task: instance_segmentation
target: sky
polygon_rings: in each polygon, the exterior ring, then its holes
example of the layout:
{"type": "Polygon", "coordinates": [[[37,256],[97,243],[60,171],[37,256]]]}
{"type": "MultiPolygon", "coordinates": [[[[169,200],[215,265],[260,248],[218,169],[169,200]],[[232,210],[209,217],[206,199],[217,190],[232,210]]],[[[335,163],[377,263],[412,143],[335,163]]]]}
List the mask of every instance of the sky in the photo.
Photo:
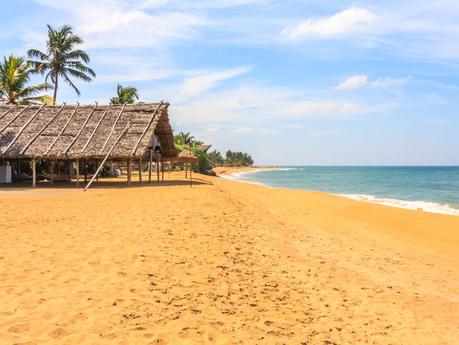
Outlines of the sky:
{"type": "Polygon", "coordinates": [[[56,28],[67,23],[85,41],[83,47],[91,57],[90,67],[98,74],[93,83],[77,83],[82,95],[78,98],[69,86],[59,89],[58,102],[107,103],[115,93],[117,84],[137,87],[142,102],[166,100],[170,103],[169,114],[175,132],[188,132],[223,152],[229,149],[250,152],[258,165],[459,165],[459,14],[459,0],[411,1],[388,0],[372,1],[322,0],[97,0],[0,0],[0,58],[12,53],[25,56],[29,48],[45,49],[47,23],[56,28]]]}

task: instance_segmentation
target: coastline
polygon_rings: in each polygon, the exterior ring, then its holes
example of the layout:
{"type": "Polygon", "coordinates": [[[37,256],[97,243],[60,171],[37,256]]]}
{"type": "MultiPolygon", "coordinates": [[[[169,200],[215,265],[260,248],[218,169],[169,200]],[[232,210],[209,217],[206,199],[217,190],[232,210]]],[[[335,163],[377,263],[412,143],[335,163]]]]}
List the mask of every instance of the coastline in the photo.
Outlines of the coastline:
{"type": "MultiPolygon", "coordinates": [[[[354,194],[334,193],[323,191],[325,193],[361,202],[382,205],[390,207],[400,208],[415,211],[456,216],[459,216],[459,209],[451,207],[450,205],[438,203],[426,200],[420,200],[414,201],[382,197],[377,197],[373,195],[359,194],[354,194]]],[[[286,189],[290,188],[276,187],[256,181],[241,179],[241,175],[246,174],[264,171],[289,170],[288,168],[269,167],[225,168],[226,170],[220,167],[216,169],[217,176],[228,179],[250,184],[262,186],[269,188],[286,189]]],[[[294,188],[293,189],[298,190],[313,191],[308,189],[294,188]]]]}
{"type": "Polygon", "coordinates": [[[211,342],[223,344],[246,343],[358,343],[453,344],[459,337],[457,326],[459,263],[459,221],[457,217],[419,212],[360,202],[320,192],[266,188],[198,174],[191,189],[182,172],[166,173],[166,183],[128,187],[112,185],[96,187],[85,193],[71,188],[6,190],[0,199],[0,207],[5,211],[0,223],[5,230],[0,232],[1,288],[0,338],[7,343],[66,344],[90,344],[133,343],[137,344],[202,343],[211,342]]]}

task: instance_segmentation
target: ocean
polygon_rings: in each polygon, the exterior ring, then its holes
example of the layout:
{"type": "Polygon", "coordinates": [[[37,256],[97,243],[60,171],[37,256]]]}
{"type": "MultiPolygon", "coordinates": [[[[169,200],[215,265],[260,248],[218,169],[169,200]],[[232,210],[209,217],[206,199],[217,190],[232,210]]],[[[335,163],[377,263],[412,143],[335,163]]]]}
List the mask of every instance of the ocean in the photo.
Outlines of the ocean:
{"type": "Polygon", "coordinates": [[[379,166],[352,166],[347,167],[329,166],[290,166],[274,171],[255,170],[251,172],[236,173],[225,177],[232,179],[274,187],[283,188],[311,190],[327,192],[366,202],[378,203],[398,207],[412,209],[421,209],[427,212],[459,215],[459,166],[379,166]]]}

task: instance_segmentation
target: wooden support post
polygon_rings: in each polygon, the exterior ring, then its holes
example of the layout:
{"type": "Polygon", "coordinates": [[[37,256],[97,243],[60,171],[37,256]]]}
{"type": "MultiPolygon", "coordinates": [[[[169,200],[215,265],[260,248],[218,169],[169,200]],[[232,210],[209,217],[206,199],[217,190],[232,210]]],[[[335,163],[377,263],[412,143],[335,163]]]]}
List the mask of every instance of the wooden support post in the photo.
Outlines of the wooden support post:
{"type": "Polygon", "coordinates": [[[68,163],[68,173],[69,181],[67,182],[72,182],[72,176],[73,168],[73,164],[72,160],[69,160],[68,163]]]}
{"type": "Polygon", "coordinates": [[[55,163],[54,159],[51,163],[50,172],[50,183],[53,184],[54,182],[54,171],[55,163]]]}
{"type": "MultiPolygon", "coordinates": [[[[100,181],[98,180],[98,176],[99,174],[97,168],[96,170],[96,174],[95,172],[96,178],[96,182],[100,181]]],[[[98,160],[96,160],[96,168],[98,165],[98,160]]]]}
{"type": "Polygon", "coordinates": [[[160,175],[159,158],[159,154],[160,153],[156,152],[156,168],[157,178],[157,182],[160,182],[160,175]]]}
{"type": "Polygon", "coordinates": [[[76,187],[79,187],[80,182],[79,179],[79,160],[77,157],[76,162],[76,187]]]}
{"type": "Polygon", "coordinates": [[[190,163],[190,187],[192,187],[193,180],[192,179],[192,163],[190,163]]]}
{"type": "Polygon", "coordinates": [[[149,154],[150,155],[149,160],[149,183],[153,182],[152,181],[152,170],[153,156],[153,152],[151,148],[149,154]]]}
{"type": "Polygon", "coordinates": [[[32,180],[33,188],[37,187],[36,186],[36,160],[34,159],[32,159],[32,180]]]}
{"type": "Polygon", "coordinates": [[[88,175],[87,176],[88,168],[88,164],[86,160],[82,161],[84,162],[84,182],[86,185],[87,181],[88,175]]]}
{"type": "Polygon", "coordinates": [[[131,186],[131,159],[128,159],[127,162],[127,180],[128,186],[131,186]]]}
{"type": "Polygon", "coordinates": [[[60,168],[60,163],[61,163],[58,159],[56,166],[57,164],[57,179],[59,183],[61,181],[60,168]]]}
{"type": "Polygon", "coordinates": [[[142,182],[142,160],[143,159],[139,158],[139,184],[143,183],[142,182]]]}
{"type": "Polygon", "coordinates": [[[164,162],[162,154],[161,156],[161,168],[162,182],[164,182],[164,162]]]}
{"type": "Polygon", "coordinates": [[[185,163],[185,178],[189,177],[188,176],[188,163],[185,163]]]}

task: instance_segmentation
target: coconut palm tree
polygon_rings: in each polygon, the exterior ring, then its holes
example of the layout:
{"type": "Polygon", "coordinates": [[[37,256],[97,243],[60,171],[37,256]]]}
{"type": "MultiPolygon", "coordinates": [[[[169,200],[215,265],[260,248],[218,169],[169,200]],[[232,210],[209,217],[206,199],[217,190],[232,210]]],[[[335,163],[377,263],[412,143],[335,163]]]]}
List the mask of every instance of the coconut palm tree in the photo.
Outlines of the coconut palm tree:
{"type": "Polygon", "coordinates": [[[46,53],[40,51],[35,49],[31,49],[27,52],[30,59],[38,59],[30,61],[37,72],[43,75],[46,73],[45,82],[50,79],[54,86],[54,97],[53,104],[57,103],[56,102],[59,85],[59,78],[61,78],[74,89],[77,95],[81,93],[71,79],[72,76],[85,82],[92,82],[92,77],[96,76],[95,72],[84,64],[90,63],[90,58],[86,52],[79,49],[75,49],[75,46],[82,44],[83,40],[74,34],[71,27],[65,25],[58,29],[55,29],[48,25],[48,38],[46,44],[46,53]]]}
{"type": "Polygon", "coordinates": [[[32,72],[31,65],[26,62],[24,58],[18,56],[10,55],[8,58],[4,57],[3,62],[0,62],[0,102],[11,104],[47,103],[51,103],[52,100],[50,96],[46,95],[38,95],[42,92],[52,88],[52,86],[45,83],[32,86],[27,86],[27,84],[30,80],[30,76],[32,72]]]}
{"type": "Polygon", "coordinates": [[[124,87],[118,84],[117,89],[117,94],[116,96],[111,98],[110,100],[110,104],[114,105],[115,104],[130,104],[135,103],[135,101],[139,99],[138,92],[136,88],[134,87],[124,87]]]}
{"type": "Polygon", "coordinates": [[[183,132],[178,133],[180,134],[175,135],[175,140],[176,144],[181,145],[186,145],[191,146],[193,143],[195,139],[194,136],[191,135],[190,132],[185,133],[183,132]]]}

